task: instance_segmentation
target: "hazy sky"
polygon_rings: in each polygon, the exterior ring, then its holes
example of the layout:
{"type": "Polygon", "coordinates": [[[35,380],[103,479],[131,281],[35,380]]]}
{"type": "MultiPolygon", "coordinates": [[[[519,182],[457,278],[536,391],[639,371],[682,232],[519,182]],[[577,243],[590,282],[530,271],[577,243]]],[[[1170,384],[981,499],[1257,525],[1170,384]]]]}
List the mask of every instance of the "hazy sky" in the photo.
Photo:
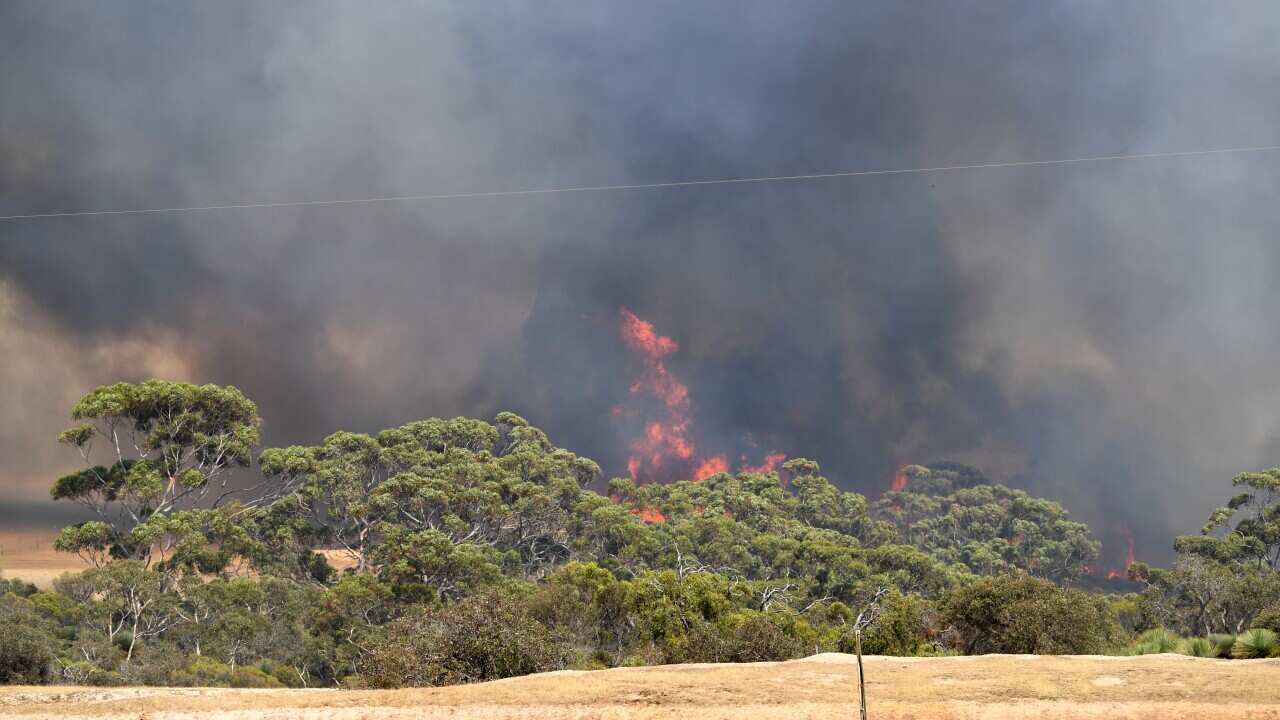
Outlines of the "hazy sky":
{"type": "MultiPolygon", "coordinates": [[[[1137,534],[1139,556],[1165,560],[1172,534],[1197,529],[1238,471],[1280,464],[1280,385],[1277,381],[1280,153],[1254,154],[800,182],[438,202],[0,221],[0,523],[55,522],[46,487],[79,458],[53,441],[75,399],[98,383],[151,376],[238,385],[261,405],[267,443],[314,442],[335,429],[373,430],[421,417],[517,410],[561,443],[621,474],[630,430],[609,418],[637,370],[616,332],[617,308],[626,305],[681,345],[666,364],[690,389],[699,445],[737,456],[748,433],[759,445],[817,459],[841,486],[877,494],[900,463],[955,459],[1065,504],[1113,547],[1124,527],[1137,534]]],[[[0,215],[67,209],[162,207],[260,201],[460,192],[1047,159],[1280,144],[1280,7],[1270,2],[808,2],[102,3],[9,0],[0,6],[0,215]]]]}

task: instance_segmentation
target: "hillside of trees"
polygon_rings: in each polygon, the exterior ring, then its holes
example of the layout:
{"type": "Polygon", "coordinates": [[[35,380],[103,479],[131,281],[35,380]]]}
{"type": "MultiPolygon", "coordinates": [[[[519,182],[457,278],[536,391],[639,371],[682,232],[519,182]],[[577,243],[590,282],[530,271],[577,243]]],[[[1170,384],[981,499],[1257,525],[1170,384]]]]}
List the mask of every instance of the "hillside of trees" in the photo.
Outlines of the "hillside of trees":
{"type": "Polygon", "coordinates": [[[1082,576],[1099,554],[1099,543],[1057,503],[991,482],[976,469],[952,463],[907,466],[901,486],[873,502],[828,480],[817,462],[794,458],[772,472],[721,473],[696,482],[639,485],[627,479],[605,480],[597,463],[555,445],[545,433],[511,412],[486,420],[430,418],[371,434],[338,431],[315,445],[260,449],[258,409],[235,388],[152,381],[99,387],[77,403],[62,441],[85,457],[84,469],[53,482],[52,497],[86,506],[96,519],[63,529],[56,547],[83,556],[93,567],[40,590],[17,579],[0,580],[0,682],[115,684],[380,687],[477,681],[551,669],[782,659],[852,647],[851,620],[874,600],[880,613],[862,639],[871,654],[1180,652],[1249,658],[1274,653],[1280,622],[1280,470],[1242,474],[1233,481],[1239,492],[1196,534],[1176,539],[1177,561],[1167,570],[1136,563],[1128,569],[1135,592],[1105,594],[1081,589],[1082,576]]]}

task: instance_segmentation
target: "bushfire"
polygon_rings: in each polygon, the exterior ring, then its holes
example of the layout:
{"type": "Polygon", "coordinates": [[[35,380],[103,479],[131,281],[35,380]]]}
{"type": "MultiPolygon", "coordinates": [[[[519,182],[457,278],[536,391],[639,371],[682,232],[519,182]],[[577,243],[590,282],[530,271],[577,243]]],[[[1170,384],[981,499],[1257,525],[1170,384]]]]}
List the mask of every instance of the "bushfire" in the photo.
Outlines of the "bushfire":
{"type": "Polygon", "coordinates": [[[1135,546],[1133,534],[1127,527],[1119,527],[1118,534],[1124,539],[1126,546],[1125,558],[1123,566],[1104,569],[1095,565],[1084,565],[1085,574],[1097,577],[1104,577],[1108,580],[1123,579],[1128,579],[1128,568],[1135,562],[1135,546]]]}
{"type": "Polygon", "coordinates": [[[908,478],[906,474],[906,466],[901,466],[897,471],[894,476],[890,486],[890,490],[896,492],[904,490],[906,487],[908,482],[908,478]]]}
{"type": "MultiPolygon", "coordinates": [[[[666,366],[665,359],[680,348],[673,339],[658,334],[652,324],[624,307],[619,309],[619,332],[624,345],[639,357],[642,363],[640,374],[629,385],[628,392],[633,401],[612,408],[614,420],[637,416],[644,419],[642,433],[630,443],[627,470],[632,479],[638,481],[666,481],[688,478],[699,480],[732,470],[727,454],[701,453],[693,436],[693,409],[688,387],[677,379],[666,366]],[[658,400],[656,407],[638,402],[646,397],[658,400]]],[[[769,472],[775,470],[786,457],[782,452],[768,452],[760,464],[751,465],[744,455],[740,457],[739,470],[749,472],[769,472]]]]}

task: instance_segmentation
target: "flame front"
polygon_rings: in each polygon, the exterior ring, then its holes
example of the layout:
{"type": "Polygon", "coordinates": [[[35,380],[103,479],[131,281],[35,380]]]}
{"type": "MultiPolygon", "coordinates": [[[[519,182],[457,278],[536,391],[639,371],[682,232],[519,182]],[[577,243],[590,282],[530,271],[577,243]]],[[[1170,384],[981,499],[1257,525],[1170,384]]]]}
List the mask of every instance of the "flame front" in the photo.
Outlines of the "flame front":
{"type": "Polygon", "coordinates": [[[895,492],[905,490],[908,480],[906,473],[906,466],[903,466],[898,469],[891,482],[890,490],[895,492]]]}
{"type": "Polygon", "coordinates": [[[664,358],[679,349],[678,344],[670,338],[656,334],[652,323],[641,319],[626,308],[620,308],[620,332],[624,344],[640,356],[644,364],[642,374],[628,387],[631,395],[646,393],[658,399],[663,406],[663,417],[645,422],[643,435],[630,444],[631,453],[627,464],[629,473],[633,480],[652,479],[669,473],[673,464],[686,464],[694,458],[696,446],[689,436],[692,420],[688,388],[674,377],[666,367],[664,358]]]}
{"type": "MultiPolygon", "coordinates": [[[[701,480],[716,474],[730,472],[730,463],[726,455],[701,455],[692,437],[693,411],[688,387],[674,377],[663,360],[680,348],[673,339],[658,334],[651,322],[642,319],[623,306],[619,311],[620,322],[619,331],[624,345],[638,355],[644,364],[641,373],[628,387],[631,396],[647,395],[660,402],[660,416],[646,420],[641,435],[631,442],[627,466],[628,473],[634,481],[657,481],[686,477],[701,480]]],[[[775,470],[786,456],[781,453],[769,452],[761,465],[748,465],[744,457],[741,466],[742,471],[766,473],[775,470]]],[[[610,414],[616,419],[629,415],[626,407],[619,405],[611,408],[610,414]]]]}
{"type": "Polygon", "coordinates": [[[1107,579],[1124,578],[1128,576],[1128,568],[1135,562],[1134,549],[1134,538],[1131,531],[1126,527],[1122,527],[1120,533],[1124,538],[1126,542],[1126,561],[1123,568],[1109,570],[1106,574],[1107,579]]]}
{"type": "Polygon", "coordinates": [[[752,465],[748,464],[745,457],[741,458],[741,471],[746,472],[759,473],[763,474],[775,471],[786,458],[786,454],[779,452],[770,452],[765,457],[764,461],[758,465],[752,465]]]}

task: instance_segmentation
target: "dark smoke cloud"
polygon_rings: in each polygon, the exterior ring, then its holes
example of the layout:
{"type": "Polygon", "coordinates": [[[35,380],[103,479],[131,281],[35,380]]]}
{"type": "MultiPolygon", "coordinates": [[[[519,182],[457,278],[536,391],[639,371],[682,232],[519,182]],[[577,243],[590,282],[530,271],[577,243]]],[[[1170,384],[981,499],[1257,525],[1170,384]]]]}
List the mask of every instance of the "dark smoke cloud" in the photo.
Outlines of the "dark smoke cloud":
{"type": "MultiPolygon", "coordinates": [[[[1,480],[14,503],[41,496],[51,476],[74,463],[51,442],[74,399],[97,383],[152,375],[240,385],[261,404],[269,443],[310,442],[337,428],[373,430],[417,417],[516,410],[620,474],[627,441],[608,418],[635,368],[616,338],[617,307],[626,304],[682,345],[668,364],[692,389],[700,445],[737,456],[748,433],[761,445],[816,458],[846,487],[879,492],[898,463],[950,458],[976,463],[998,478],[1062,500],[1114,546],[1123,526],[1134,529],[1140,557],[1166,558],[1170,534],[1194,529],[1235,471],[1280,463],[1274,356],[1278,157],[1264,154],[824,181],[433,203],[23,221],[0,224],[1,480]]],[[[139,3],[117,4],[6,2],[0,20],[0,215],[68,208],[146,207],[636,182],[1150,152],[1277,143],[1280,13],[1269,3],[1230,3],[1230,11],[1153,2],[816,3],[139,3]]]]}

